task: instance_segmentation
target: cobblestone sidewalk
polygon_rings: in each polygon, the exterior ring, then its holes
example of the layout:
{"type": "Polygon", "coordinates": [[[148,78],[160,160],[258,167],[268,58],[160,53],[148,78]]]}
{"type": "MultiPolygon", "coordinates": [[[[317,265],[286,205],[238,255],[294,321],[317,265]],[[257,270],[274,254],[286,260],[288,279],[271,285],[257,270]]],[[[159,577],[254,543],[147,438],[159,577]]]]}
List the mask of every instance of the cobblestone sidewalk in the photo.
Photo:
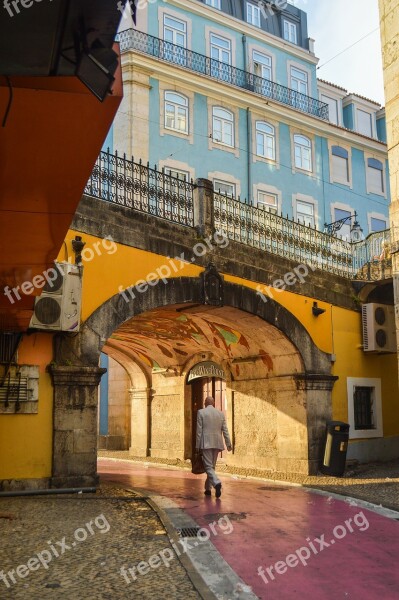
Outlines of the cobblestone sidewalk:
{"type": "Polygon", "coordinates": [[[96,495],[89,494],[0,498],[0,599],[28,600],[89,600],[154,599],[192,600],[201,598],[194,588],[184,568],[174,553],[163,525],[151,507],[137,495],[108,485],[102,485],[96,495]],[[158,554],[167,547],[174,556],[168,567],[160,559],[153,562],[159,566],[149,569],[145,575],[137,574],[134,582],[128,571],[125,577],[121,574],[121,567],[132,568],[158,554]]]}

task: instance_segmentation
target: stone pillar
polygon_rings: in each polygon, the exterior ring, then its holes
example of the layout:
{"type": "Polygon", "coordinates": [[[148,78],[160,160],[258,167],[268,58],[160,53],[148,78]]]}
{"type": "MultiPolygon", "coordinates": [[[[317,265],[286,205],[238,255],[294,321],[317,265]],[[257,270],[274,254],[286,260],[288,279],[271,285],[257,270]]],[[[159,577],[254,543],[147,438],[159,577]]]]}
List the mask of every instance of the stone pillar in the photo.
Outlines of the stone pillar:
{"type": "Polygon", "coordinates": [[[309,475],[314,475],[318,472],[323,449],[326,422],[332,419],[332,401],[331,394],[335,381],[339,378],[336,376],[321,374],[299,374],[295,376],[296,384],[298,389],[306,390],[307,423],[308,441],[308,455],[309,475]]]}
{"type": "Polygon", "coordinates": [[[148,387],[141,389],[130,389],[129,391],[131,404],[131,445],[129,451],[132,456],[143,457],[149,456],[150,440],[150,413],[151,391],[148,387]]]}
{"type": "Polygon", "coordinates": [[[76,487],[89,487],[98,484],[97,467],[97,419],[98,387],[101,377],[107,370],[97,367],[71,366],[51,366],[50,371],[54,389],[54,401],[53,460],[51,486],[55,488],[76,487]]]}
{"type": "Polygon", "coordinates": [[[200,178],[195,181],[195,187],[193,197],[194,225],[199,236],[203,238],[212,237],[214,232],[213,199],[213,183],[209,180],[200,178]]]}
{"type": "Polygon", "coordinates": [[[394,294],[396,323],[397,345],[399,349],[399,33],[398,29],[399,15],[399,0],[379,0],[384,77],[386,105],[386,116],[388,151],[391,189],[390,221],[391,229],[391,243],[394,294]]]}

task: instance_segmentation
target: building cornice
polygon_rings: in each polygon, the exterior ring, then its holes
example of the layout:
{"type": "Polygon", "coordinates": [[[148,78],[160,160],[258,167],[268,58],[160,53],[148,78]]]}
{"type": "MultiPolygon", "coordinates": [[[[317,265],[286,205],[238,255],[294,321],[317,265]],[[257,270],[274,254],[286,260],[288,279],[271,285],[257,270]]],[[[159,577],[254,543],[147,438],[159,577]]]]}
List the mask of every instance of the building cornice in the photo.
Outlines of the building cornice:
{"type": "Polygon", "coordinates": [[[151,72],[153,76],[165,82],[171,81],[171,85],[179,85],[197,93],[236,105],[243,109],[249,109],[258,112],[266,107],[271,117],[303,130],[307,129],[314,134],[337,140],[341,140],[362,151],[369,151],[380,152],[386,159],[387,149],[386,144],[375,139],[369,138],[360,134],[291,108],[285,105],[258,95],[254,93],[214,79],[205,75],[196,73],[174,64],[130,50],[125,55],[131,56],[130,60],[126,60],[126,66],[132,65],[136,68],[143,68],[151,72]],[[135,60],[136,56],[141,58],[135,60]]]}
{"type": "Polygon", "coordinates": [[[242,35],[245,34],[262,43],[265,43],[282,51],[289,52],[291,55],[315,65],[319,62],[318,58],[308,51],[277,36],[249,24],[242,20],[221,11],[208,6],[195,0],[168,0],[168,5],[175,6],[185,11],[189,11],[197,16],[206,17],[217,24],[224,27],[228,26],[233,30],[242,35]]]}

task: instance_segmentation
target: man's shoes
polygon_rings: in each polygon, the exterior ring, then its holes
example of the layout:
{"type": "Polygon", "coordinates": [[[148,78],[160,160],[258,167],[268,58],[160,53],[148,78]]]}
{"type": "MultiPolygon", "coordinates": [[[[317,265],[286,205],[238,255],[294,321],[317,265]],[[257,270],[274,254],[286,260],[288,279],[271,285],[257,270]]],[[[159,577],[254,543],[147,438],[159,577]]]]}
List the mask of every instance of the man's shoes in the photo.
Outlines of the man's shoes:
{"type": "Polygon", "coordinates": [[[222,485],[221,483],[217,483],[215,487],[215,494],[216,498],[220,498],[221,494],[221,489],[222,485]]]}
{"type": "Polygon", "coordinates": [[[206,496],[211,496],[211,490],[205,490],[204,493],[206,496]]]}

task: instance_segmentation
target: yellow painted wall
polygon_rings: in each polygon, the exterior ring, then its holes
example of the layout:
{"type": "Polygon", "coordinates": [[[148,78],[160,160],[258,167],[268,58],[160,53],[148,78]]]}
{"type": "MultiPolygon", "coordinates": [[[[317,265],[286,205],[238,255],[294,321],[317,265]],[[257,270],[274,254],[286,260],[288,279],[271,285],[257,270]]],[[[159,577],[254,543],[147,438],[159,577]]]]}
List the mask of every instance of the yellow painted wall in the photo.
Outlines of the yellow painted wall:
{"type": "MultiPolygon", "coordinates": [[[[336,361],[332,366],[332,374],[340,376],[333,389],[333,417],[338,420],[348,421],[347,398],[347,377],[373,377],[382,379],[382,392],[384,436],[399,435],[399,407],[397,383],[397,366],[396,355],[376,355],[364,353],[361,347],[362,341],[360,313],[337,307],[318,300],[318,306],[327,312],[316,318],[312,312],[313,299],[288,291],[271,289],[273,299],[293,314],[304,326],[318,348],[327,353],[336,355],[336,361]]],[[[83,304],[83,320],[87,319],[89,315],[105,301],[120,291],[120,286],[124,289],[147,277],[149,273],[169,262],[168,258],[119,244],[104,247],[97,237],[83,234],[86,252],[84,265],[83,304]]],[[[179,261],[172,261],[178,271],[170,275],[174,277],[196,277],[203,271],[201,267],[187,263],[182,267],[179,261]]],[[[233,276],[224,274],[226,281],[251,288],[256,291],[259,284],[233,276]]],[[[59,256],[59,260],[65,260],[66,256],[73,256],[71,241],[79,232],[70,230],[66,239],[67,254],[64,248],[59,256]]]]}
{"type": "Polygon", "coordinates": [[[0,480],[5,479],[47,478],[51,476],[52,434],[52,415],[53,397],[50,376],[45,370],[52,359],[52,335],[38,333],[24,337],[18,351],[18,364],[40,365],[38,414],[0,414],[0,480]]]}

